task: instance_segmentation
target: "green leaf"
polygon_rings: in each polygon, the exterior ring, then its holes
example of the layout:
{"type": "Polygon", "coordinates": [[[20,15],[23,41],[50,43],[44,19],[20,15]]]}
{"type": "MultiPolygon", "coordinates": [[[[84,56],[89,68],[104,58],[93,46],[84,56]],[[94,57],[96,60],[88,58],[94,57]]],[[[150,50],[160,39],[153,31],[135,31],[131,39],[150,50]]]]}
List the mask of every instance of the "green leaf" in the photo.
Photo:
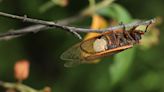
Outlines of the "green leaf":
{"type": "Polygon", "coordinates": [[[109,17],[118,21],[125,22],[130,22],[132,20],[131,16],[127,10],[125,8],[118,4],[112,4],[112,5],[106,8],[103,8],[103,9],[99,11],[99,13],[107,17],[109,17]]]}
{"type": "Polygon", "coordinates": [[[143,75],[145,76],[141,77],[142,78],[138,81],[140,82],[141,82],[141,83],[144,88],[144,89],[150,91],[148,90],[153,90],[157,88],[158,88],[160,81],[160,77],[158,73],[150,71],[151,72],[149,72],[143,75]]]}
{"type": "Polygon", "coordinates": [[[109,66],[109,70],[111,77],[110,75],[111,79],[111,84],[113,85],[120,81],[126,74],[130,67],[132,63],[134,56],[134,54],[135,48],[133,48],[128,50],[127,50],[120,53],[116,55],[115,54],[114,61],[114,62],[112,66],[110,68],[109,66]]]}
{"type": "Polygon", "coordinates": [[[48,10],[54,7],[56,4],[51,1],[48,1],[42,5],[39,9],[40,12],[43,13],[44,13],[48,10]]]}

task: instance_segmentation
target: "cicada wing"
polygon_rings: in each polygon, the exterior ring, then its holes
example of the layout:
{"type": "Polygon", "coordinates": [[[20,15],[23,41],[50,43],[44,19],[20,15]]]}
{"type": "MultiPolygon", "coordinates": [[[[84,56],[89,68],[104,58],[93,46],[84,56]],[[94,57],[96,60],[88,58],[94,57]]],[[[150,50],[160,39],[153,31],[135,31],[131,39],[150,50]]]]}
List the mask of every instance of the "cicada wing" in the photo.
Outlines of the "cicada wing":
{"type": "Polygon", "coordinates": [[[86,57],[87,60],[93,60],[99,58],[108,56],[112,56],[112,55],[116,54],[125,50],[133,47],[133,45],[127,45],[125,46],[119,47],[112,49],[102,52],[94,54],[91,55],[86,57]]]}
{"type": "Polygon", "coordinates": [[[111,56],[116,54],[124,50],[117,50],[119,51],[115,51],[106,53],[94,54],[87,57],[85,58],[89,61],[90,60],[100,59],[99,58],[111,56]]]}
{"type": "Polygon", "coordinates": [[[93,45],[96,39],[97,38],[95,38],[91,39],[82,41],[80,45],[81,49],[82,50],[87,53],[96,53],[94,49],[93,50],[93,45]]]}
{"type": "Polygon", "coordinates": [[[72,67],[79,65],[81,63],[77,63],[78,61],[77,62],[71,61],[70,62],[66,62],[64,65],[64,67],[69,67],[67,68],[72,67]]]}
{"type": "Polygon", "coordinates": [[[73,46],[62,54],[61,57],[62,60],[66,60],[67,62],[63,65],[66,67],[72,67],[80,64],[86,62],[82,53],[82,51],[80,47],[80,43],[77,44],[73,46]]]}

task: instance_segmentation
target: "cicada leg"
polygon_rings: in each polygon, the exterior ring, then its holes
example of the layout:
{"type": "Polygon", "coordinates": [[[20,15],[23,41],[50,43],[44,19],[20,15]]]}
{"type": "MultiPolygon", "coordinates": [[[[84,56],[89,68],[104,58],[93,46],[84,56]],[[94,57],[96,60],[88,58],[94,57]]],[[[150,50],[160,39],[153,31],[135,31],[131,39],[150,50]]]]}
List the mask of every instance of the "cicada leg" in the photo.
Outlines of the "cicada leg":
{"type": "Polygon", "coordinates": [[[146,26],[145,33],[146,33],[148,28],[150,25],[151,23],[152,25],[152,21],[150,21],[150,23],[146,26]]]}
{"type": "MultiPolygon", "coordinates": [[[[124,27],[123,28],[123,32],[124,36],[132,41],[134,41],[134,40],[131,36],[127,30],[126,32],[125,26],[126,25],[122,24],[124,27]]],[[[137,26],[136,26],[131,29],[129,30],[131,31],[135,30],[137,26]]]]}

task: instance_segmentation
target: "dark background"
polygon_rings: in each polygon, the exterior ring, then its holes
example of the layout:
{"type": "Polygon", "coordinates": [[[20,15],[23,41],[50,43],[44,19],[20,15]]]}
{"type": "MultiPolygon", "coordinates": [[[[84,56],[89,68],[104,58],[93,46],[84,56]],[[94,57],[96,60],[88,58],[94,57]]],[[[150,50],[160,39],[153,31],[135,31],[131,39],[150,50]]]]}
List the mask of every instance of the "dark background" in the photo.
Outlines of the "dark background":
{"type": "MultiPolygon", "coordinates": [[[[0,80],[6,81],[15,82],[13,70],[14,63],[18,60],[23,59],[28,59],[31,64],[30,71],[30,75],[28,79],[24,81],[24,83],[34,88],[38,89],[42,88],[47,85],[53,88],[53,92],[164,92],[164,56],[163,51],[164,43],[163,30],[164,28],[161,23],[158,27],[160,30],[160,39],[159,44],[155,46],[148,50],[142,50],[138,49],[135,51],[135,55],[132,62],[130,66],[123,77],[114,85],[111,84],[111,76],[109,72],[110,67],[113,62],[113,57],[103,59],[101,63],[90,65],[82,65],[72,68],[67,68],[63,67],[64,62],[59,58],[62,53],[71,46],[80,41],[71,34],[65,31],[59,30],[50,30],[39,32],[35,34],[29,34],[25,36],[6,41],[0,41],[0,80]]],[[[88,5],[88,0],[70,0],[68,6],[64,7],[56,6],[48,10],[44,13],[39,13],[39,7],[44,4],[47,0],[4,0],[0,2],[0,11],[18,15],[23,15],[25,14],[33,18],[48,20],[57,20],[69,17],[76,14],[88,5]]],[[[163,17],[164,13],[163,11],[164,7],[164,0],[118,0],[114,2],[121,5],[129,12],[133,18],[138,19],[150,19],[158,16],[163,17]]],[[[0,18],[0,32],[5,32],[11,29],[17,29],[32,25],[32,23],[22,23],[22,21],[1,17],[0,18]]],[[[90,19],[87,19],[82,21],[78,26],[85,27],[89,27],[90,19]]]]}

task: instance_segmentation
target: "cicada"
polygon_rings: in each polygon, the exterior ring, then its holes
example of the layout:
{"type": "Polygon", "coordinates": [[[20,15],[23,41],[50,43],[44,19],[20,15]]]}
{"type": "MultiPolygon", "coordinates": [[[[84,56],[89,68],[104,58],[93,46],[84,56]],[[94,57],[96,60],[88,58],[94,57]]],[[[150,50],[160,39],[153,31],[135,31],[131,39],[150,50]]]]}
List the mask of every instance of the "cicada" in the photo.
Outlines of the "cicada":
{"type": "Polygon", "coordinates": [[[141,37],[146,31],[148,26],[147,26],[145,31],[135,29],[138,27],[136,26],[128,30],[125,30],[125,28],[118,30],[109,31],[102,33],[101,34],[94,37],[80,42],[73,46],[62,54],[61,57],[62,60],[66,60],[67,61],[64,66],[67,67],[71,67],[79,64],[90,63],[94,60],[107,56],[110,56],[125,50],[133,47],[135,45],[133,44],[138,44],[141,39],[141,37]]]}

